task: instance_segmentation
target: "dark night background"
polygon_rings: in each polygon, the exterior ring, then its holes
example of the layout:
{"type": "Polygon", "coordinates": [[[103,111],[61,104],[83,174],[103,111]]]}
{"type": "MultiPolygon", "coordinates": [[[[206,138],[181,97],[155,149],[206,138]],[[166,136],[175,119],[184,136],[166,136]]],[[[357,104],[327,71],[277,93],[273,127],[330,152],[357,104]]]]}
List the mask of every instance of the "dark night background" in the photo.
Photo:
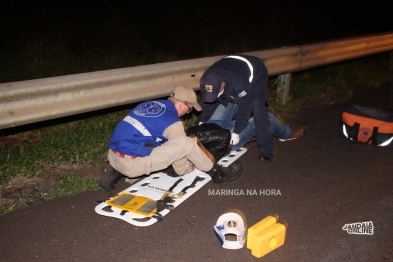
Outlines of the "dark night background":
{"type": "Polygon", "coordinates": [[[389,32],[393,27],[389,8],[377,2],[328,1],[322,2],[301,0],[219,1],[102,1],[70,3],[35,1],[22,1],[3,4],[0,20],[0,82],[7,82],[139,65],[174,60],[178,60],[240,52],[245,52],[287,46],[300,45],[347,37],[389,32]]]}

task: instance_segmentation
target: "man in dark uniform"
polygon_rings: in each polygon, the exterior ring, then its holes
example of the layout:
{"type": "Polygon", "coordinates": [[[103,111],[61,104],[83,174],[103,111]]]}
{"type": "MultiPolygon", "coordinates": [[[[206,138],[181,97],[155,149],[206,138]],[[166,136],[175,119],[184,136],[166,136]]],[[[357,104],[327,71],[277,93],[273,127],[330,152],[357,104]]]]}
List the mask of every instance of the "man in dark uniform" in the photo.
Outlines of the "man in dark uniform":
{"type": "Polygon", "coordinates": [[[227,56],[221,59],[208,68],[201,78],[200,83],[202,99],[202,113],[198,118],[197,123],[211,122],[210,118],[214,117],[222,127],[231,129],[232,133],[232,145],[243,144],[249,140],[251,134],[256,132],[257,144],[261,151],[259,158],[259,162],[268,162],[272,161],[275,150],[275,146],[272,138],[272,134],[280,138],[280,141],[287,141],[301,137],[305,131],[304,127],[297,128],[293,130],[286,125],[279,123],[277,119],[268,114],[266,106],[268,99],[268,90],[267,86],[268,76],[268,71],[262,60],[253,56],[235,54],[227,56]],[[233,120],[233,127],[230,126],[233,120]]]}

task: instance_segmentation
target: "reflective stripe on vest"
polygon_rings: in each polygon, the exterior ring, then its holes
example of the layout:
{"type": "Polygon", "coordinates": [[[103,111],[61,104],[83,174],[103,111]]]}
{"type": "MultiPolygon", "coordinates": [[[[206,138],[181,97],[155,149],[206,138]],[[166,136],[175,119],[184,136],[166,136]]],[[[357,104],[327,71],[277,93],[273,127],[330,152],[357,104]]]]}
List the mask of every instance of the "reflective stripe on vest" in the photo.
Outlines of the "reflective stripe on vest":
{"type": "Polygon", "coordinates": [[[224,58],[229,58],[238,59],[244,61],[248,66],[250,70],[251,74],[249,78],[249,82],[251,83],[253,78],[253,68],[251,64],[248,60],[243,57],[239,56],[228,56],[224,58]]]}
{"type": "Polygon", "coordinates": [[[130,124],[138,130],[142,135],[147,136],[152,136],[150,132],[144,127],[142,123],[140,123],[137,119],[133,118],[130,116],[126,116],[123,120],[128,123],[130,124]]]}

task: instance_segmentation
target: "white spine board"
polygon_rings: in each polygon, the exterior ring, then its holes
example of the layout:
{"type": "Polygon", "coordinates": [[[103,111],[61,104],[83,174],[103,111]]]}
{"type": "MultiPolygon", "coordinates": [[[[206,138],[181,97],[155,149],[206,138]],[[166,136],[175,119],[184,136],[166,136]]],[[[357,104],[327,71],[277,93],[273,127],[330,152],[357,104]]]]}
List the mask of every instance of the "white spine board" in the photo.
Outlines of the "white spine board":
{"type": "MultiPolygon", "coordinates": [[[[171,177],[161,172],[159,173],[155,173],[141,180],[122,191],[130,194],[142,196],[159,201],[163,195],[180,177],[171,177]]],[[[122,210],[118,208],[110,206],[107,203],[103,202],[98,205],[95,208],[96,213],[105,216],[121,219],[133,225],[142,227],[149,226],[159,221],[155,217],[150,218],[139,214],[128,212],[122,212],[122,210]]],[[[184,188],[190,185],[198,175],[200,178],[193,188],[189,188],[181,198],[176,199],[172,202],[170,204],[175,208],[201,188],[211,180],[211,177],[207,174],[197,169],[181,177],[183,179],[172,191],[173,195],[179,192],[184,188]]],[[[222,158],[219,162],[222,166],[228,166],[238,159],[242,155],[246,152],[246,148],[240,148],[239,150],[233,151],[228,155],[222,158]]],[[[165,209],[159,213],[163,217],[169,213],[170,209],[165,209]]]]}

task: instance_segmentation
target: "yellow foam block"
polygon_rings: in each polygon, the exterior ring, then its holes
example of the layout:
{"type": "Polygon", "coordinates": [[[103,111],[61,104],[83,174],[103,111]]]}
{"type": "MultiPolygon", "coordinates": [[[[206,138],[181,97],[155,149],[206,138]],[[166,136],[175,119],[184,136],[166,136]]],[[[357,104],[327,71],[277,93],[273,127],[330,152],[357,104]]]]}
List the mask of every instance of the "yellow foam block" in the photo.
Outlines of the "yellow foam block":
{"type": "Polygon", "coordinates": [[[277,217],[272,216],[268,216],[262,220],[248,229],[247,234],[247,248],[250,249],[252,248],[253,244],[253,236],[257,233],[266,229],[276,224],[277,222],[277,217]]]}
{"type": "Polygon", "coordinates": [[[251,252],[253,256],[259,258],[278,248],[284,244],[285,240],[286,228],[283,224],[278,223],[253,235],[252,240],[252,245],[251,252]]]}

